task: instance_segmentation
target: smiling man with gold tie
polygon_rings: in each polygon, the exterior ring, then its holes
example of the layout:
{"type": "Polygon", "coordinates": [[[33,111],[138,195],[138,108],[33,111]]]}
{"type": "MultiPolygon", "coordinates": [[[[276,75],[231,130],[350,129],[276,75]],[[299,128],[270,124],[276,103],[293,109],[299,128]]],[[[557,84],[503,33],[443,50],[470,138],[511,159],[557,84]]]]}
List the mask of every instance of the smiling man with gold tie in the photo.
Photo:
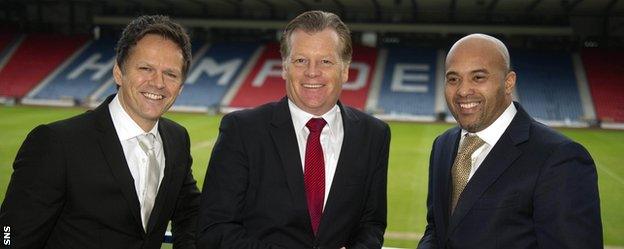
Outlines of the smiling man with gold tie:
{"type": "Polygon", "coordinates": [[[584,147],[546,126],[532,119],[518,102],[512,102],[512,94],[516,81],[516,73],[511,70],[510,57],[506,46],[496,38],[481,34],[471,34],[457,41],[449,51],[446,60],[446,72],[445,95],[448,107],[459,125],[438,136],[434,142],[430,158],[427,224],[424,236],[418,245],[419,249],[449,248],[462,249],[486,249],[503,248],[507,249],[558,248],[595,249],[602,248],[602,234],[596,168],[592,158],[584,147]]]}

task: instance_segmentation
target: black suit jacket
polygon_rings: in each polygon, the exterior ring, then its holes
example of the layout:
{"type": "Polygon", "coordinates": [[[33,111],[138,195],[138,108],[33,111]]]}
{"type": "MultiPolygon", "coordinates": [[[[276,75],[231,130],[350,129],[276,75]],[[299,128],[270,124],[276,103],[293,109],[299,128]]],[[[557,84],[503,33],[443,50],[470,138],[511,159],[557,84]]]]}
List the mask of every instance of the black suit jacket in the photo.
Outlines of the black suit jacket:
{"type": "Polygon", "coordinates": [[[512,249],[517,248],[570,248],[587,249],[602,248],[602,234],[596,168],[590,155],[582,146],[532,119],[528,115],[518,103],[514,103],[518,111],[513,120],[468,183],[460,197],[456,209],[449,218],[449,210],[451,183],[451,168],[456,155],[461,132],[459,127],[452,128],[437,138],[433,145],[430,160],[427,225],[425,233],[418,247],[422,249],[437,248],[477,248],[481,249],[496,248],[512,249]]]}
{"type": "Polygon", "coordinates": [[[191,172],[192,159],[189,153],[189,136],[183,127],[165,118],[160,119],[158,129],[163,141],[166,164],[164,174],[146,232],[141,224],[140,207],[132,176],[126,163],[122,147],[112,122],[107,105],[114,96],[110,96],[105,102],[94,110],[68,119],[37,127],[29,134],[20,149],[14,163],[14,169],[0,213],[0,225],[11,227],[11,248],[75,248],[80,249],[99,248],[160,248],[168,222],[172,219],[174,243],[179,248],[194,248],[196,221],[200,195],[191,172]]]}
{"type": "Polygon", "coordinates": [[[381,248],[386,224],[386,179],[390,132],[387,124],[356,110],[339,104],[344,126],[344,139],[334,178],[319,227],[318,237],[313,234],[307,209],[302,166],[295,134],[286,97],[279,102],[271,103],[249,110],[234,112],[223,117],[219,136],[213,151],[203,188],[198,235],[198,248],[338,248],[344,246],[351,248],[381,248]]]}

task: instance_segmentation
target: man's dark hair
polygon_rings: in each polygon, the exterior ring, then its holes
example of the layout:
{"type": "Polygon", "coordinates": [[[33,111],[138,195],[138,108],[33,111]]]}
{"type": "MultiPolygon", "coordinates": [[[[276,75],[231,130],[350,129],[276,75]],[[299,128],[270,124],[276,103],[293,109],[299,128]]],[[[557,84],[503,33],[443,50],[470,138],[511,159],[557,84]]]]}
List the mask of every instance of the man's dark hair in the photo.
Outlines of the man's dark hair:
{"type": "Polygon", "coordinates": [[[291,43],[290,38],[295,30],[300,29],[308,33],[314,33],[323,31],[326,28],[330,28],[336,31],[341,42],[339,54],[341,58],[344,62],[350,63],[352,55],[352,42],[349,28],[345,25],[337,15],[327,12],[315,10],[316,11],[308,11],[301,14],[288,23],[280,39],[280,52],[283,60],[287,58],[290,54],[291,43]]]}
{"type": "Polygon", "coordinates": [[[140,39],[149,34],[159,35],[173,42],[178,45],[182,52],[184,60],[182,71],[183,77],[186,77],[188,71],[190,66],[191,58],[191,44],[190,39],[184,28],[166,16],[160,15],[144,15],[136,18],[129,23],[124,29],[115,49],[116,55],[116,61],[122,71],[124,69],[124,65],[131,51],[140,39]]]}

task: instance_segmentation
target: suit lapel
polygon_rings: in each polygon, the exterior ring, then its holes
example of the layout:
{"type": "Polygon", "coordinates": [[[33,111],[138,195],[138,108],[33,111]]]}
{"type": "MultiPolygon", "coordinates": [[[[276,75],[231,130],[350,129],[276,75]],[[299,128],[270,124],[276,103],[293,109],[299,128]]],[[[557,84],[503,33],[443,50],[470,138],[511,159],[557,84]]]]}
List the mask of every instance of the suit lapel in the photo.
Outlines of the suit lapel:
{"type": "Polygon", "coordinates": [[[140,205],[134,185],[134,180],[127,165],[122,146],[121,146],[108,109],[108,105],[115,96],[111,95],[99,106],[94,110],[94,114],[96,117],[96,128],[99,132],[98,142],[101,150],[104,155],[114,177],[123,195],[126,200],[128,207],[132,214],[138,227],[142,228],[142,224],[140,214],[140,205]]]}
{"type": "Polygon", "coordinates": [[[151,231],[158,220],[165,202],[169,199],[171,181],[172,181],[173,162],[177,162],[177,150],[173,149],[177,147],[173,144],[174,140],[171,136],[171,130],[161,121],[158,128],[163,144],[163,151],[165,154],[165,162],[164,175],[159,187],[158,191],[152,212],[149,219],[147,232],[151,231]]]}
{"type": "MultiPolygon", "coordinates": [[[[284,98],[276,104],[273,114],[270,130],[271,137],[279,154],[286,176],[288,184],[296,210],[307,210],[307,204],[304,183],[303,173],[297,140],[288,106],[287,98],[284,98]]],[[[304,215],[309,218],[307,212],[304,215]]]]}
{"type": "MultiPolygon", "coordinates": [[[[445,141],[441,141],[440,152],[437,154],[440,156],[439,161],[440,167],[436,168],[434,179],[438,179],[435,193],[433,194],[439,195],[438,201],[438,205],[434,205],[439,212],[437,220],[438,219],[442,218],[444,227],[440,227],[439,230],[446,231],[445,227],[449,225],[450,203],[450,194],[452,186],[451,177],[451,169],[456,156],[461,134],[461,128],[455,128],[446,139],[445,141]]],[[[435,161],[433,165],[438,165],[435,161]]]]}
{"type": "Polygon", "coordinates": [[[336,209],[336,200],[340,199],[340,194],[345,192],[346,180],[351,176],[357,175],[356,172],[352,172],[358,168],[349,166],[356,161],[358,150],[360,142],[358,138],[364,133],[360,124],[358,125],[359,120],[357,116],[348,109],[344,107],[339,101],[338,106],[340,107],[344,133],[342,145],[330,191],[328,196],[319,227],[319,234],[326,230],[325,226],[331,226],[331,221],[337,218],[338,214],[332,211],[336,209]]]}
{"type": "Polygon", "coordinates": [[[482,195],[515,160],[520,156],[522,152],[517,145],[528,140],[531,120],[527,113],[521,107],[518,103],[514,103],[517,109],[517,113],[507,129],[482,163],[469,181],[461,195],[457,207],[450,220],[447,236],[449,236],[482,195]]]}

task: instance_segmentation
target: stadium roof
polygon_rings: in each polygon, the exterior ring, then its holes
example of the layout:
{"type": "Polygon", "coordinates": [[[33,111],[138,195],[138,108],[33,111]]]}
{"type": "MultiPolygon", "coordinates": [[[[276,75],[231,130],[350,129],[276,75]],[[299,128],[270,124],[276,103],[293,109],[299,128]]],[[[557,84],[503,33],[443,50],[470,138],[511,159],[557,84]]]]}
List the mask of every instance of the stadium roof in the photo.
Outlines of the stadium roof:
{"type": "Polygon", "coordinates": [[[289,19],[303,11],[311,9],[327,10],[340,14],[345,20],[364,22],[414,22],[437,23],[522,23],[564,24],[566,17],[571,15],[582,16],[597,16],[620,15],[624,13],[624,1],[612,0],[458,0],[149,0],[143,1],[129,0],[104,0],[95,2],[102,4],[108,14],[133,14],[138,10],[163,12],[177,16],[213,18],[275,19],[280,20],[289,19]]]}
{"type": "Polygon", "coordinates": [[[124,26],[132,17],[142,14],[164,14],[172,16],[188,27],[199,28],[197,31],[215,29],[238,29],[277,30],[283,27],[286,21],[307,10],[318,9],[337,13],[345,20],[353,31],[414,34],[444,36],[478,31],[493,34],[519,36],[546,36],[567,40],[584,40],[588,37],[610,38],[615,37],[624,37],[624,0],[356,0],[140,0],[6,0],[0,2],[0,28],[12,25],[23,31],[53,31],[65,33],[90,33],[93,27],[100,25],[124,26]]]}

